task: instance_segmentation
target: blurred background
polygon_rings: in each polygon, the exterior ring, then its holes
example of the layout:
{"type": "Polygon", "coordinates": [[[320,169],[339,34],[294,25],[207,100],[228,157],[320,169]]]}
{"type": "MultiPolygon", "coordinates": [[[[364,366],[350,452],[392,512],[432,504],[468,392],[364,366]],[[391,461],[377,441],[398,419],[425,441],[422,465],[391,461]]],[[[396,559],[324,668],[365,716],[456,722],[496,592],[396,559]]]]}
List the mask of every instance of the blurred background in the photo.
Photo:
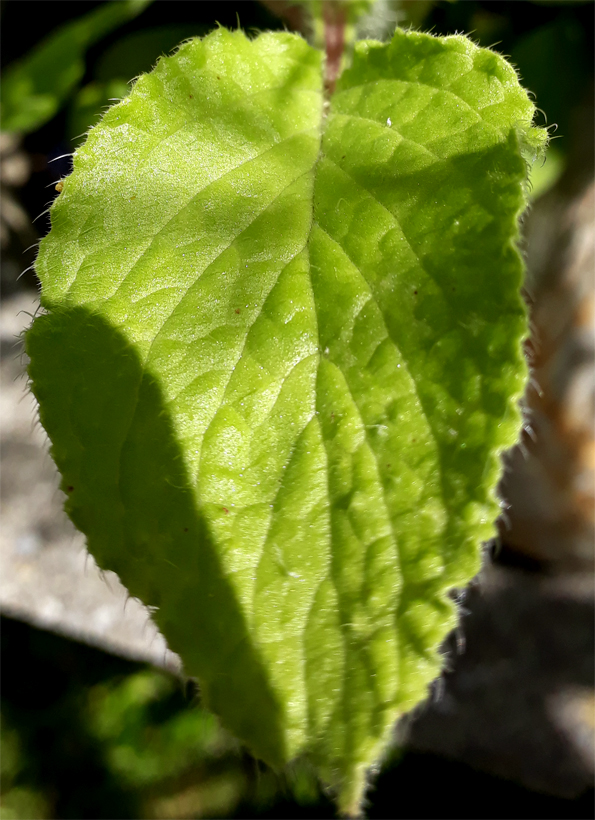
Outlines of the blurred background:
{"type": "MultiPolygon", "coordinates": [[[[57,477],[26,381],[20,336],[37,307],[38,286],[33,267],[37,243],[49,228],[48,210],[58,181],[70,172],[72,153],[109,103],[128,94],[130,81],[187,37],[205,34],[218,24],[246,30],[300,28],[300,11],[287,3],[121,0],[114,2],[0,0],[2,63],[0,157],[1,189],[0,430],[2,523],[0,591],[2,654],[0,819],[106,818],[333,817],[333,808],[304,762],[279,775],[253,759],[202,707],[196,686],[181,676],[178,663],[138,602],[128,600],[115,575],[100,573],[63,513],[57,477]]],[[[592,817],[595,740],[594,658],[594,318],[595,260],[594,167],[594,4],[590,2],[378,0],[372,15],[361,24],[361,35],[385,38],[398,23],[442,35],[462,32],[510,57],[541,110],[539,122],[553,125],[547,159],[532,168],[531,206],[523,221],[522,249],[529,267],[525,292],[534,332],[526,350],[533,369],[525,403],[528,422],[519,446],[507,456],[501,494],[506,503],[497,539],[486,547],[486,566],[462,601],[463,623],[445,646],[446,670],[423,706],[396,727],[394,744],[370,793],[367,810],[369,817],[543,818],[592,817]]]]}

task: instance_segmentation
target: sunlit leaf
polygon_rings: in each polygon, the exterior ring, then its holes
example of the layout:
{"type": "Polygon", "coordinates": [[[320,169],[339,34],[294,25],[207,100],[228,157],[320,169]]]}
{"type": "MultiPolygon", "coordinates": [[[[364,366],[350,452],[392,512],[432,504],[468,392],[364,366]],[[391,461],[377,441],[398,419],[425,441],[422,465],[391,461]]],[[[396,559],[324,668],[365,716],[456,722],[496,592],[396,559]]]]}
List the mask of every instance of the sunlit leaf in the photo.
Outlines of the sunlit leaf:
{"type": "Polygon", "coordinates": [[[457,620],[451,591],[466,584],[480,568],[481,543],[494,534],[501,452],[517,440],[526,370],[521,344],[528,327],[519,291],[524,267],[515,244],[525,198],[526,160],[546,139],[532,124],[534,108],[505,60],[463,38],[398,32],[388,45],[362,41],[327,110],[322,96],[321,55],[294,34],[263,34],[254,40],[222,30],[186,44],[139,80],[126,100],[110,109],[75,156],[74,169],[51,211],[52,231],[42,244],[37,264],[46,315],[37,319],[27,337],[32,382],[68,499],[66,507],[101,567],[115,570],[132,594],[156,609],[154,619],[190,675],[198,676],[206,702],[255,754],[277,767],[305,752],[314,761],[322,780],[337,790],[341,811],[357,812],[369,768],[382,756],[395,720],[422,700],[443,665],[438,648],[457,620]]]}

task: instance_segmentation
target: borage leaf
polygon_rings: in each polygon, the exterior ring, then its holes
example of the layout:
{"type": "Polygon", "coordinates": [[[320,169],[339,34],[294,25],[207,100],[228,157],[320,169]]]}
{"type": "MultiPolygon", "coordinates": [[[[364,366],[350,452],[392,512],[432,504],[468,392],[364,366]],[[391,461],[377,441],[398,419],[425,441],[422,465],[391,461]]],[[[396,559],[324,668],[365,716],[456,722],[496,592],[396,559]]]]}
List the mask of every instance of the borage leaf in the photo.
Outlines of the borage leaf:
{"type": "Polygon", "coordinates": [[[480,568],[480,542],[493,536],[500,451],[514,443],[521,423],[517,404],[527,376],[521,348],[527,321],[519,293],[523,263],[515,246],[527,172],[520,148],[538,145],[544,136],[531,126],[534,109],[506,61],[463,38],[397,32],[390,44],[360,42],[326,113],[322,90],[321,55],[294,34],[264,34],[250,42],[241,32],[220,31],[189,43],[138,80],[129,98],[110,109],[75,156],[73,171],[51,211],[52,230],[42,244],[37,264],[45,313],[26,336],[32,382],[68,498],[67,509],[101,567],[116,571],[131,593],[156,610],[154,619],[190,675],[199,677],[207,704],[260,757],[276,767],[306,751],[347,812],[358,811],[368,768],[381,756],[396,718],[419,702],[442,667],[439,646],[456,621],[450,590],[465,585],[480,568]]]}

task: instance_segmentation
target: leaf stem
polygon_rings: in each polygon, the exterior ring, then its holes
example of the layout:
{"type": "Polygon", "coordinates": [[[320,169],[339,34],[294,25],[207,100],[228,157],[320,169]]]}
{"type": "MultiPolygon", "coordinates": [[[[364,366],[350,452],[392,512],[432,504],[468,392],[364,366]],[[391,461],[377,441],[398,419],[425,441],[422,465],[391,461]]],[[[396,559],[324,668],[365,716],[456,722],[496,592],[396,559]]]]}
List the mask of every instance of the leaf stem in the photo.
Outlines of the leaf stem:
{"type": "Polygon", "coordinates": [[[345,39],[347,16],[345,5],[337,0],[323,0],[324,47],[326,55],[325,76],[325,88],[328,96],[333,95],[337,79],[342,70],[345,47],[345,39]]]}

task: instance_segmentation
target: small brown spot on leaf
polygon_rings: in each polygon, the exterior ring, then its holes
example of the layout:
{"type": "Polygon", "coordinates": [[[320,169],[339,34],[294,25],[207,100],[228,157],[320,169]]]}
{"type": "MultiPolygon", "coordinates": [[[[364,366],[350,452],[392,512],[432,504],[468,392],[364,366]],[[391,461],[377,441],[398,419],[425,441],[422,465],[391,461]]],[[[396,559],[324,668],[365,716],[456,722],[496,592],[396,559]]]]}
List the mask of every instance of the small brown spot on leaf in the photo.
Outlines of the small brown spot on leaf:
{"type": "Polygon", "coordinates": [[[190,99],[193,99],[193,95],[191,93],[189,96],[190,99]]]}
{"type": "Polygon", "coordinates": [[[236,310],[235,308],[235,313],[239,315],[241,311],[240,310],[238,307],[236,310]]]}
{"type": "Polygon", "coordinates": [[[229,513],[229,512],[228,508],[224,507],[222,507],[222,511],[227,514],[229,513]]]}
{"type": "Polygon", "coordinates": [[[68,492],[72,492],[74,489],[74,487],[72,486],[68,486],[67,489],[68,492]]]}

